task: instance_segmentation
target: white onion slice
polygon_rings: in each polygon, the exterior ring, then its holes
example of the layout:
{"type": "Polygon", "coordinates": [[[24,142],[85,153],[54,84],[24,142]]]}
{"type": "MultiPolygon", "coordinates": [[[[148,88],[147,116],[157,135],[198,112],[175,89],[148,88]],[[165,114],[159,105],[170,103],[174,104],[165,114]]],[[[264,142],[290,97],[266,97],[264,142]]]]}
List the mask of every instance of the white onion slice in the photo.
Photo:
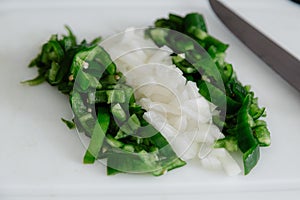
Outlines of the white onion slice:
{"type": "Polygon", "coordinates": [[[144,115],[144,119],[160,132],[167,140],[176,154],[183,160],[189,160],[198,157],[203,167],[211,169],[219,169],[223,168],[228,175],[234,175],[240,173],[240,167],[227,151],[223,148],[215,149],[212,146],[216,140],[224,136],[216,126],[212,122],[212,116],[220,114],[216,110],[216,106],[209,102],[198,93],[198,89],[196,83],[186,80],[181,70],[172,64],[170,54],[171,50],[167,47],[157,48],[155,44],[149,39],[144,39],[144,32],[139,30],[129,29],[120,38],[111,43],[104,44],[104,47],[115,61],[117,68],[126,76],[126,83],[135,89],[134,93],[137,101],[146,111],[144,115]]]}

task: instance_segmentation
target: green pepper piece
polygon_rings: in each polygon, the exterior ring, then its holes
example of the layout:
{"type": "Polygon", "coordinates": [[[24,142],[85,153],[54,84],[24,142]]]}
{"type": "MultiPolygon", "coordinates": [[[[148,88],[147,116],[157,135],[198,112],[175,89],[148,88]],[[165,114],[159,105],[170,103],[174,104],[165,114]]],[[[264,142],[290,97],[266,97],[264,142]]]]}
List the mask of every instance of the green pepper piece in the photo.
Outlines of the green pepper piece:
{"type": "Polygon", "coordinates": [[[125,144],[122,148],[123,150],[129,152],[133,153],[135,150],[134,146],[130,144],[125,144]]]}
{"type": "Polygon", "coordinates": [[[224,100],[225,97],[226,99],[227,105],[226,110],[228,115],[229,114],[236,113],[239,109],[241,106],[241,104],[228,96],[222,91],[221,90],[210,83],[203,81],[202,80],[200,84],[198,84],[199,91],[203,97],[205,97],[208,101],[212,102],[212,99],[215,105],[219,106],[220,109],[224,109],[222,104],[224,100]]]}
{"type": "Polygon", "coordinates": [[[227,87],[225,88],[228,90],[226,90],[229,95],[237,101],[239,102],[243,102],[247,94],[249,93],[245,88],[237,79],[234,73],[232,73],[231,78],[229,80],[226,84],[227,87]]]}
{"type": "Polygon", "coordinates": [[[97,79],[93,76],[80,70],[77,74],[76,84],[80,87],[81,91],[86,91],[90,88],[101,88],[101,85],[97,79]]]}
{"type": "Polygon", "coordinates": [[[152,172],[152,175],[157,176],[163,175],[164,174],[168,171],[171,171],[172,170],[183,166],[186,165],[186,162],[178,158],[174,157],[170,159],[167,160],[169,161],[165,163],[167,164],[163,164],[163,166],[158,170],[152,172]]]}
{"type": "Polygon", "coordinates": [[[180,34],[176,32],[171,32],[166,38],[167,44],[176,54],[185,53],[186,51],[193,50],[194,48],[194,43],[188,36],[181,34],[180,34]]]}
{"type": "Polygon", "coordinates": [[[160,149],[160,154],[162,154],[162,156],[166,157],[171,158],[177,155],[175,153],[172,149],[167,140],[163,137],[161,133],[158,132],[158,133],[149,138],[152,143],[155,144],[156,147],[160,149]]]}
{"type": "Polygon", "coordinates": [[[180,31],[182,30],[183,22],[184,24],[183,20],[184,19],[180,16],[173,14],[170,13],[169,16],[169,23],[173,24],[172,25],[170,28],[172,28],[174,30],[180,31]]]}
{"type": "Polygon", "coordinates": [[[65,27],[68,33],[68,36],[65,36],[64,34],[62,42],[65,50],[66,51],[70,50],[73,46],[76,46],[77,42],[76,36],[73,33],[70,27],[66,25],[65,27]]]}
{"type": "Polygon", "coordinates": [[[140,128],[141,127],[140,122],[137,116],[135,115],[137,114],[134,114],[130,116],[127,122],[127,123],[131,130],[135,131],[139,129],[137,128],[140,128]]]}
{"type": "Polygon", "coordinates": [[[122,90],[124,91],[125,95],[125,102],[130,104],[132,106],[134,99],[134,92],[133,88],[130,87],[126,85],[122,85],[122,90]]]}
{"type": "Polygon", "coordinates": [[[245,175],[249,173],[251,170],[257,163],[259,159],[259,148],[257,140],[254,138],[250,123],[249,122],[251,117],[249,113],[249,108],[251,104],[251,95],[246,95],[245,99],[241,108],[238,113],[237,125],[238,131],[237,137],[238,143],[238,145],[240,149],[243,153],[244,171],[245,175]]]}
{"type": "Polygon", "coordinates": [[[227,63],[226,62],[223,68],[223,71],[222,76],[223,80],[225,83],[229,81],[231,78],[233,74],[233,68],[231,64],[227,63]]]}
{"type": "Polygon", "coordinates": [[[173,64],[175,64],[183,73],[187,74],[191,74],[197,72],[197,69],[186,60],[179,56],[173,56],[172,59],[173,64]]]}
{"type": "Polygon", "coordinates": [[[49,71],[48,78],[49,83],[52,84],[52,85],[57,83],[57,81],[56,77],[58,72],[60,68],[60,65],[56,62],[54,60],[51,64],[51,67],[49,71]]]}
{"type": "Polygon", "coordinates": [[[95,123],[94,129],[92,134],[89,146],[84,157],[84,163],[89,164],[94,163],[96,158],[97,158],[100,150],[102,146],[104,138],[109,126],[110,121],[110,117],[108,109],[104,107],[99,107],[98,110],[98,123],[95,123]]]}
{"type": "Polygon", "coordinates": [[[111,147],[118,148],[122,148],[124,145],[125,144],[121,142],[114,138],[110,135],[107,135],[106,137],[106,141],[111,147]]]}
{"type": "Polygon", "coordinates": [[[267,128],[266,122],[262,120],[259,120],[255,121],[255,126],[252,130],[254,135],[258,141],[260,146],[270,146],[271,142],[270,133],[268,129],[267,128]]]}
{"type": "Polygon", "coordinates": [[[210,35],[209,35],[204,31],[199,28],[193,27],[195,28],[190,29],[188,33],[189,33],[189,35],[196,39],[200,45],[204,47],[205,49],[209,49],[212,45],[213,46],[215,47],[217,52],[225,52],[229,45],[224,43],[210,35]]]}
{"type": "Polygon", "coordinates": [[[116,73],[116,66],[114,62],[112,61],[110,56],[102,47],[98,46],[97,46],[99,50],[99,53],[98,51],[96,57],[95,55],[95,60],[100,63],[104,68],[105,66],[105,70],[108,74],[112,75],[116,73]]]}
{"type": "Polygon", "coordinates": [[[208,47],[212,45],[216,47],[218,52],[225,52],[226,50],[229,46],[229,45],[224,43],[217,39],[209,35],[205,38],[206,47],[208,47]]]}
{"type": "Polygon", "coordinates": [[[81,96],[78,92],[73,91],[71,95],[70,96],[70,102],[74,113],[80,124],[84,129],[85,134],[90,135],[91,135],[93,131],[93,127],[95,126],[95,121],[92,114],[87,111],[87,108],[84,103],[81,96]]]}
{"type": "Polygon", "coordinates": [[[114,105],[111,109],[111,111],[116,120],[120,122],[124,122],[127,118],[127,116],[121,105],[118,103],[114,105]]]}
{"type": "Polygon", "coordinates": [[[241,108],[238,113],[238,130],[239,132],[237,136],[239,147],[243,153],[244,153],[250,149],[253,145],[254,147],[257,142],[253,136],[251,125],[248,123],[253,120],[249,119],[252,117],[249,114],[249,108],[251,104],[250,97],[248,94],[245,99],[241,108]]]}
{"type": "Polygon", "coordinates": [[[72,108],[73,111],[76,116],[79,117],[85,115],[87,112],[87,108],[84,104],[82,100],[81,95],[77,92],[73,91],[71,95],[70,96],[70,101],[72,108]]]}
{"type": "Polygon", "coordinates": [[[113,103],[125,103],[126,99],[126,95],[124,91],[122,90],[116,89],[114,90],[107,90],[106,93],[108,97],[108,101],[107,102],[108,104],[113,103]]]}
{"type": "Polygon", "coordinates": [[[118,139],[116,140],[124,138],[128,136],[128,134],[127,134],[120,129],[122,128],[120,128],[115,137],[115,139],[118,139]]]}
{"type": "Polygon", "coordinates": [[[150,137],[150,141],[159,149],[159,157],[161,158],[165,158],[160,161],[160,168],[157,170],[152,172],[152,173],[154,176],[158,176],[163,174],[167,171],[170,171],[177,168],[185,165],[187,163],[186,162],[177,157],[176,153],[173,150],[166,139],[160,134],[162,133],[158,133],[150,137]]]}
{"type": "Polygon", "coordinates": [[[238,146],[237,142],[238,144],[236,137],[230,136],[225,136],[227,137],[217,140],[214,144],[214,148],[224,148],[230,152],[233,152],[238,150],[238,146]]]}
{"type": "MultiPolygon", "coordinates": [[[[160,28],[173,29],[173,30],[177,28],[167,19],[161,18],[163,19],[157,19],[155,22],[155,27],[160,28]]],[[[145,32],[148,33],[145,35],[149,36],[149,32],[145,32]]]]}
{"type": "Polygon", "coordinates": [[[107,167],[107,171],[106,169],[107,173],[108,176],[115,175],[120,173],[124,173],[123,172],[115,169],[108,166],[107,167]]]}
{"type": "Polygon", "coordinates": [[[106,103],[108,98],[106,92],[106,90],[98,90],[100,91],[93,92],[89,92],[88,95],[88,102],[89,104],[102,103],[106,103]]]}
{"type": "Polygon", "coordinates": [[[115,169],[113,170],[107,170],[108,175],[112,175],[115,174],[115,170],[119,172],[132,173],[144,173],[151,172],[159,168],[159,166],[156,162],[155,156],[154,154],[143,151],[136,153],[128,152],[124,150],[120,149],[118,149],[108,155],[107,160],[107,166],[110,168],[115,169]]]}
{"type": "MultiPolygon", "coordinates": [[[[72,62],[70,70],[71,74],[76,78],[78,72],[82,70],[85,66],[89,65],[90,60],[91,61],[94,61],[94,59],[98,58],[99,54],[104,50],[101,47],[97,46],[91,46],[89,47],[83,47],[79,50],[76,53],[72,62]]],[[[100,76],[103,74],[99,74],[100,76]]],[[[92,74],[95,75],[97,74],[92,74]]],[[[96,77],[99,78],[101,77],[96,77]]]]}
{"type": "Polygon", "coordinates": [[[56,36],[52,36],[52,37],[48,43],[44,44],[42,48],[41,61],[46,64],[51,65],[52,61],[59,62],[63,59],[64,55],[64,51],[57,40],[57,34],[56,36]]]}
{"type": "Polygon", "coordinates": [[[189,13],[191,14],[187,14],[184,18],[184,30],[186,33],[190,33],[194,30],[192,29],[198,28],[205,32],[207,32],[207,28],[205,22],[205,21],[202,15],[197,13],[189,13]]]}
{"type": "Polygon", "coordinates": [[[62,122],[66,124],[66,126],[70,129],[74,129],[76,127],[74,122],[72,121],[67,120],[63,118],[61,118],[62,122]]]}
{"type": "Polygon", "coordinates": [[[253,146],[247,151],[243,154],[244,171],[244,174],[247,175],[257,163],[260,157],[259,145],[257,143],[253,146]]]}
{"type": "Polygon", "coordinates": [[[168,35],[168,31],[166,29],[158,28],[152,28],[148,30],[149,35],[153,41],[154,41],[156,45],[160,47],[165,45],[167,44],[166,37],[168,35]]]}
{"type": "Polygon", "coordinates": [[[95,120],[92,114],[88,112],[85,113],[85,114],[79,117],[78,118],[79,121],[81,126],[84,128],[84,131],[87,136],[91,136],[93,132],[94,129],[93,128],[95,125],[95,120]]]}
{"type": "Polygon", "coordinates": [[[45,76],[43,75],[39,75],[35,78],[30,80],[23,81],[20,83],[25,84],[27,84],[31,86],[32,86],[38,85],[44,82],[45,80],[45,76]]]}

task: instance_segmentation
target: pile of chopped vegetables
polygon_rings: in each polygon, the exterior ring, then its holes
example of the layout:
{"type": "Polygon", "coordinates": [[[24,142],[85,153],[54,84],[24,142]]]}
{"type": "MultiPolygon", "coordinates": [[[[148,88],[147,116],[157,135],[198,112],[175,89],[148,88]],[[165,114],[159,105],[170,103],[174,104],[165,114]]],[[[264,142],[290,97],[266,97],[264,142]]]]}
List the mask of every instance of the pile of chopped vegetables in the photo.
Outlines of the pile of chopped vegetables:
{"type": "Polygon", "coordinates": [[[231,65],[224,60],[228,45],[209,35],[202,15],[194,12],[182,17],[170,13],[169,19],[158,19],[155,23],[155,27],[151,27],[144,31],[128,30],[121,36],[118,42],[101,42],[101,38],[97,38],[91,42],[83,41],[78,44],[76,38],[67,26],[68,34],[61,37],[53,35],[48,42],[43,45],[41,53],[30,63],[30,67],[37,67],[39,75],[34,79],[24,82],[30,85],[36,85],[46,81],[53,86],[57,86],[60,91],[70,97],[70,102],[74,115],[73,121],[61,119],[70,128],[75,128],[90,138],[90,143],[84,157],[84,163],[93,163],[98,159],[107,159],[107,175],[124,172],[129,173],[151,173],[156,176],[162,175],[168,171],[185,165],[188,160],[198,157],[203,167],[210,168],[223,168],[229,175],[240,174],[240,168],[236,161],[232,158],[230,152],[241,151],[243,155],[244,174],[248,174],[257,163],[259,158],[259,147],[270,145],[270,135],[266,123],[260,118],[265,116],[265,109],[258,106],[257,100],[249,86],[243,86],[238,79],[231,65]],[[156,50],[151,51],[149,47],[156,50]]]}

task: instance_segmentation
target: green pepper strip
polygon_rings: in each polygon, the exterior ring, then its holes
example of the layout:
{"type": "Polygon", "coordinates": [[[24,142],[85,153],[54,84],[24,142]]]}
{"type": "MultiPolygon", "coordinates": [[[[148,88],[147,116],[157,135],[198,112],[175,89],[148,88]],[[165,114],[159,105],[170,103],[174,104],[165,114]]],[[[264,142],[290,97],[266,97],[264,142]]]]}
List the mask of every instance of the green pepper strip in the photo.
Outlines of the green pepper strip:
{"type": "Polygon", "coordinates": [[[98,156],[100,150],[102,146],[104,138],[109,126],[110,121],[110,117],[109,112],[107,109],[108,108],[100,107],[98,109],[98,123],[96,123],[92,134],[89,146],[84,157],[84,163],[87,164],[91,164],[95,162],[95,160],[98,156]]]}
{"type": "Polygon", "coordinates": [[[207,32],[207,30],[205,22],[203,16],[197,13],[191,13],[187,15],[186,15],[184,19],[184,26],[185,32],[189,33],[195,28],[199,28],[204,31],[207,32]]]}
{"type": "Polygon", "coordinates": [[[256,165],[259,159],[260,155],[259,150],[259,146],[257,140],[254,138],[252,130],[250,124],[248,123],[251,116],[249,114],[249,108],[251,104],[250,94],[249,96],[248,94],[245,98],[242,106],[238,113],[238,124],[237,126],[238,130],[237,135],[238,145],[240,149],[243,153],[244,173],[246,175],[250,172],[252,168],[256,165]]]}

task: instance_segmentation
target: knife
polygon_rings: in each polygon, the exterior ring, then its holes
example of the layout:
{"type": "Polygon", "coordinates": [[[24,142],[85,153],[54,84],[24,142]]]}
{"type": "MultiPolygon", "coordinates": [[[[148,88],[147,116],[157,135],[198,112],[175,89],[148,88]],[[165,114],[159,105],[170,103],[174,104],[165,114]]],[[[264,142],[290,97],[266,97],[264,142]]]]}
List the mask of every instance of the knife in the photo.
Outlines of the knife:
{"type": "Polygon", "coordinates": [[[300,4],[300,0],[290,0],[296,3],[300,4]]]}
{"type": "Polygon", "coordinates": [[[240,17],[218,0],[209,0],[210,5],[216,14],[220,19],[234,35],[238,38],[251,50],[262,60],[268,65],[290,84],[300,92],[300,61],[277,44],[252,26],[240,17]]]}

